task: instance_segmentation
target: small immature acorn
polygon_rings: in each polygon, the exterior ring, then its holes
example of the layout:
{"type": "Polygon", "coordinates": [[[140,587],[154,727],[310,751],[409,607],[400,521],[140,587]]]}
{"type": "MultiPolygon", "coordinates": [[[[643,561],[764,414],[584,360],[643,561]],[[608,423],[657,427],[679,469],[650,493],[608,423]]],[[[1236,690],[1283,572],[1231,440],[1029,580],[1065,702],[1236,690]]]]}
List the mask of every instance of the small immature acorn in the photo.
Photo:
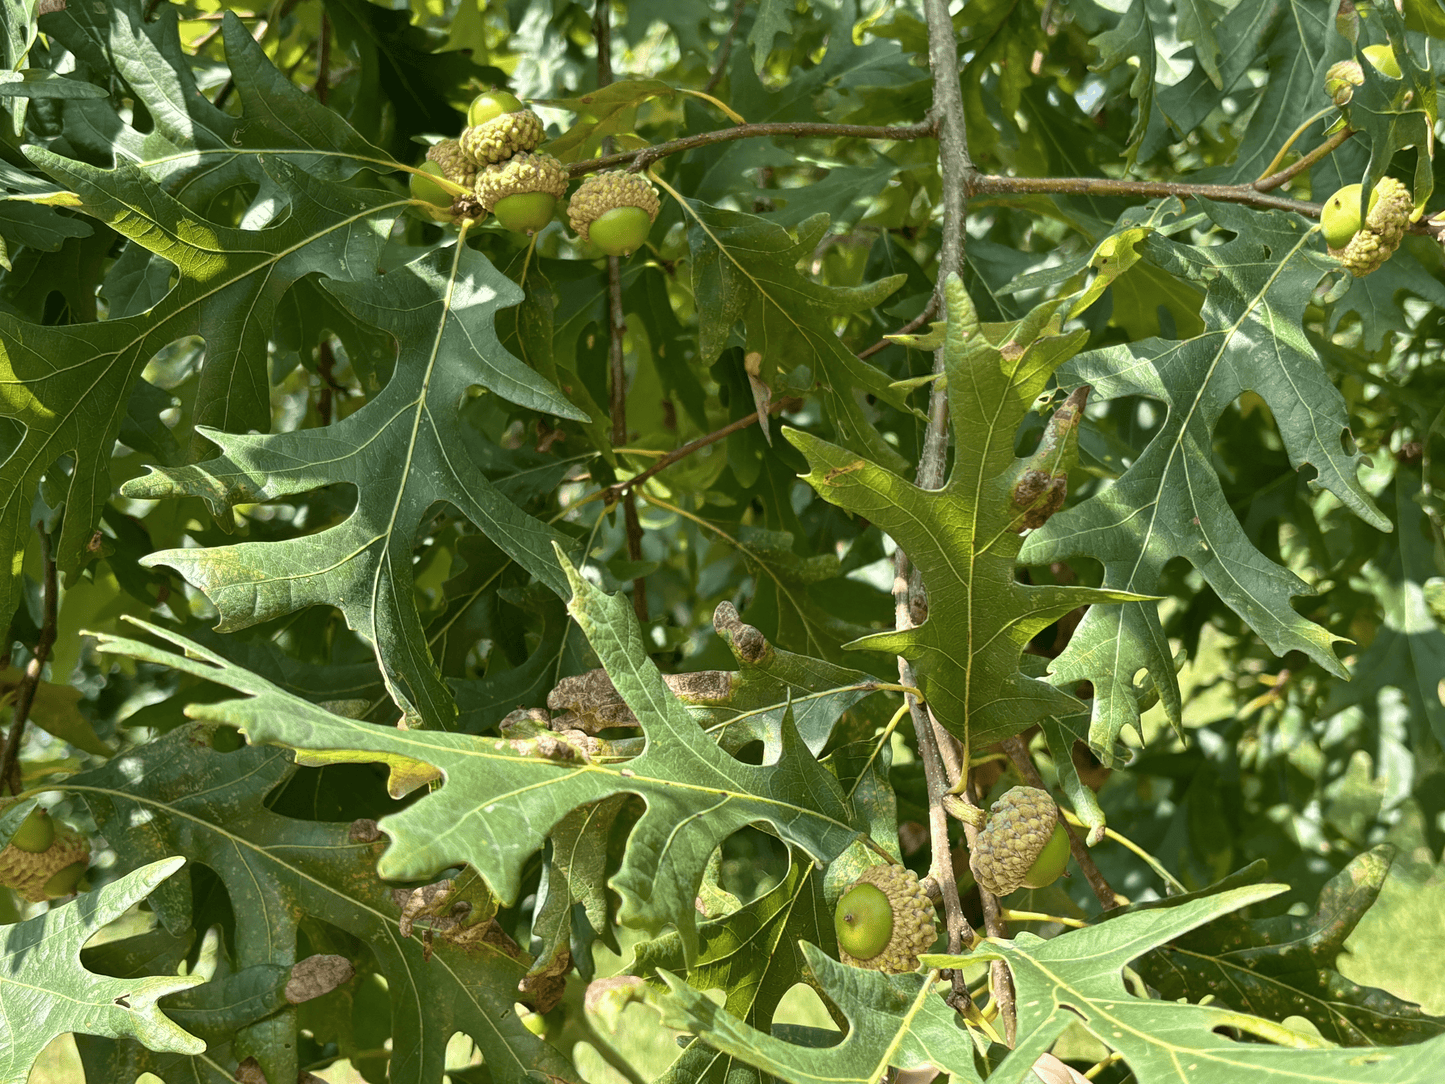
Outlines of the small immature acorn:
{"type": "Polygon", "coordinates": [[[422,212],[425,216],[438,221],[451,221],[453,217],[451,210],[454,199],[453,194],[446,188],[430,178],[442,176],[441,167],[434,162],[426,161],[419,168],[421,172],[411,174],[409,180],[409,191],[412,198],[423,202],[422,212]]]}
{"type": "Polygon", "coordinates": [[[1034,787],[1016,786],[1005,793],[992,806],[987,824],[978,835],[970,859],[970,866],[979,885],[996,896],[1004,896],[1021,887],[1042,888],[1060,877],[1068,860],[1069,844],[1054,801],[1046,791],[1034,787]]]}
{"type": "Polygon", "coordinates": [[[1386,176],[1377,183],[1371,195],[1369,207],[1365,220],[1343,245],[1335,243],[1349,223],[1351,215],[1358,216],[1359,186],[1346,186],[1328,200],[1320,221],[1330,245],[1329,251],[1357,278],[1370,274],[1385,263],[1401,243],[1413,213],[1413,202],[1410,191],[1400,181],[1386,176]],[[1352,211],[1347,193],[1350,187],[1354,188],[1352,211]],[[1332,212],[1337,199],[1341,202],[1340,210],[1332,212]]]}
{"type": "Polygon", "coordinates": [[[541,119],[532,111],[526,109],[502,114],[483,124],[471,126],[464,130],[459,140],[461,151],[479,166],[500,162],[519,154],[532,151],[543,141],[545,133],[541,119]]]}
{"type": "Polygon", "coordinates": [[[839,899],[835,909],[835,930],[838,940],[840,961],[851,966],[897,974],[912,972],[918,969],[918,954],[931,948],[937,936],[934,907],[927,893],[921,886],[916,873],[900,865],[884,864],[868,868],[839,899]]]}
{"type": "Polygon", "coordinates": [[[558,160],[548,155],[526,153],[513,156],[504,162],[490,166],[480,171],[474,188],[476,196],[484,209],[493,213],[504,227],[518,232],[535,233],[551,222],[556,201],[566,191],[567,177],[566,170],[558,160]]]}
{"type": "MultiPolygon", "coordinates": [[[[72,892],[84,873],[90,857],[90,844],[84,836],[63,825],[52,821],[50,827],[52,838],[47,846],[37,851],[27,850],[13,839],[0,853],[0,884],[13,888],[25,899],[31,902],[39,902],[72,892]],[[69,872],[71,866],[79,867],[69,872]]],[[[37,842],[38,836],[21,842],[37,842]]]]}
{"type": "Polygon", "coordinates": [[[55,836],[54,823],[46,809],[37,807],[30,812],[11,838],[9,845],[32,854],[46,851],[51,845],[55,836]]]}
{"type": "Polygon", "coordinates": [[[464,187],[470,188],[474,184],[478,165],[462,151],[459,140],[447,139],[439,142],[428,149],[426,156],[428,161],[434,163],[439,167],[442,176],[464,187]]]}
{"type": "Polygon", "coordinates": [[[660,200],[651,183],[642,174],[613,171],[591,175],[584,180],[569,202],[568,217],[573,230],[585,241],[590,241],[609,256],[628,255],[642,245],[651,226],[660,210],[660,200]]]}
{"type": "MultiPolygon", "coordinates": [[[[1325,71],[1325,91],[1337,106],[1343,107],[1352,100],[1354,88],[1364,84],[1363,69],[1358,61],[1353,59],[1337,62],[1325,71]]],[[[1383,75],[1392,79],[1402,79],[1402,71],[1391,47],[1385,43],[1365,46],[1361,51],[1368,62],[1383,75]]]]}

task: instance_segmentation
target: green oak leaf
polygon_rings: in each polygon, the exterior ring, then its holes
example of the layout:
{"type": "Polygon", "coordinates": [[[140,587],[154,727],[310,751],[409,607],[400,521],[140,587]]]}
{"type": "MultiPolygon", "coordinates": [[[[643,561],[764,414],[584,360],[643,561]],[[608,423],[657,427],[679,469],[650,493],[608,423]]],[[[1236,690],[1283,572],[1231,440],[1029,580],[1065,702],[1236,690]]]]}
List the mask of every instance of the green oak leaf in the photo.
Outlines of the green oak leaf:
{"type": "Polygon", "coordinates": [[[1287,886],[1266,884],[1234,889],[1202,898],[1168,902],[1047,940],[1023,932],[1010,942],[990,939],[970,956],[923,956],[924,966],[953,967],[997,958],[1006,962],[1014,979],[1017,1010],[1017,1045],[989,1079],[990,1084],[1018,1084],[1036,1060],[1069,1026],[1080,1026],[1123,1058],[1138,1084],[1211,1084],[1242,1080],[1267,1080],[1288,1084],[1431,1084],[1445,1060],[1445,1035],[1417,1045],[1384,1049],[1320,1048],[1276,1023],[1223,1007],[1146,999],[1135,994],[1124,982],[1124,969],[1134,959],[1217,918],[1285,891],[1287,886]],[[1265,1042],[1229,1038],[1230,1031],[1265,1042]]]}
{"type": "Polygon", "coordinates": [[[887,372],[858,358],[841,340],[832,324],[838,315],[874,307],[898,289],[907,276],[895,275],[861,287],[832,287],[819,284],[798,269],[799,262],[809,258],[829,226],[826,215],[816,215],[800,224],[795,234],[763,218],[688,200],[685,205],[692,220],[687,234],[693,261],[693,285],[699,316],[699,362],[710,366],[728,345],[736,323],[743,321],[747,329],[745,350],[761,355],[759,378],[778,398],[788,387],[789,373],[798,365],[812,369],[808,384],[822,396],[826,414],[842,443],[898,470],[904,461],[871,424],[860,402],[860,395],[872,395],[900,409],[906,409],[906,392],[893,386],[887,372]]]}
{"type": "MultiPolygon", "coordinates": [[[[1345,941],[1378,896],[1394,857],[1395,847],[1385,844],[1357,856],[1323,888],[1313,916],[1286,915],[1250,920],[1230,913],[1152,951],[1133,964],[1136,971],[1167,1000],[1213,998],[1214,1003],[1282,1022],[1289,1016],[1306,1016],[1326,1039],[1343,1046],[1393,1045],[1445,1035],[1445,1018],[1430,1015],[1382,990],[1360,986],[1341,975],[1335,966],[1345,941]]],[[[1230,884],[1251,882],[1231,877],[1230,884]]]]}
{"type": "Polygon", "coordinates": [[[1374,704],[1387,686],[1399,689],[1409,707],[1406,715],[1413,746],[1424,748],[1427,732],[1440,742],[1445,742],[1445,703],[1440,682],[1445,675],[1445,619],[1431,609],[1426,586],[1439,569],[1436,545],[1432,544],[1430,521],[1422,504],[1422,479],[1419,469],[1402,463],[1397,468],[1392,492],[1386,492],[1386,509],[1400,526],[1381,558],[1363,572],[1371,593],[1383,612],[1383,620],[1374,638],[1355,663],[1356,677],[1347,684],[1337,684],[1320,710],[1324,719],[1357,704],[1374,704]]]}
{"type": "Polygon", "coordinates": [[[1158,53],[1156,43],[1159,33],[1152,20],[1149,7],[1143,0],[1135,0],[1115,26],[1091,39],[1090,44],[1099,50],[1100,59],[1093,69],[1103,74],[1121,65],[1135,69],[1127,91],[1137,104],[1134,123],[1128,136],[1126,162],[1129,169],[1133,169],[1147,130],[1156,110],[1158,53]]]}
{"type": "MultiPolygon", "coordinates": [[[[438,935],[429,958],[420,939],[403,937],[397,926],[402,910],[392,887],[377,879],[374,869],[382,843],[371,821],[349,825],[299,820],[271,812],[267,797],[296,773],[291,756],[283,750],[255,745],[224,754],[212,748],[213,723],[183,726],[92,771],[69,777],[66,788],[83,798],[124,868],[143,864],[157,853],[178,850],[217,873],[225,887],[236,921],[232,967],[248,982],[297,965],[297,927],[308,914],[346,931],[369,945],[389,986],[394,1037],[390,1067],[391,1081],[424,1084],[441,1077],[447,1044],[455,1030],[466,1031],[482,1048],[495,1079],[520,1084],[538,1067],[565,1079],[572,1075],[562,1058],[524,1028],[512,1010],[527,964],[488,942],[459,947],[438,935]]],[[[234,1058],[257,1057],[269,1080],[297,1079],[297,1018],[288,1002],[235,1031],[231,1045],[234,1058]]],[[[193,922],[189,873],[164,884],[150,901],[169,930],[185,931],[193,922]]],[[[157,662],[168,657],[147,648],[157,662]]],[[[256,994],[269,1006],[264,988],[256,994]]]]}
{"type": "Polygon", "coordinates": [[[509,557],[559,593],[566,584],[550,552],[557,533],[519,509],[486,480],[467,448],[481,438],[463,431],[458,415],[471,387],[479,385],[523,406],[575,419],[583,416],[547,382],[501,347],[491,326],[497,308],[520,300],[520,290],[463,243],[421,255],[408,265],[332,291],[357,319],[395,334],[400,348],[394,374],[384,390],[355,412],[327,427],[272,435],[238,435],[206,431],[223,455],[196,465],[159,469],[122,487],[126,496],[203,496],[217,515],[229,515],[233,505],[281,498],[339,482],[356,488],[356,510],[343,522],[311,535],[273,542],[248,542],[226,547],[158,551],[143,563],[169,565],[206,593],[221,613],[221,630],[238,629],[315,604],[336,604],[352,627],[372,643],[389,690],[411,725],[450,728],[456,709],[426,644],[413,590],[413,539],[418,526],[439,501],[455,506],[509,557]]]}
{"type": "Polygon", "coordinates": [[[1379,10],[1380,21],[1402,73],[1399,80],[1384,75],[1361,55],[1356,55],[1364,82],[1353,89],[1351,100],[1341,109],[1351,126],[1369,139],[1370,159],[1362,184],[1367,191],[1387,174],[1398,152],[1409,147],[1417,149],[1413,187],[1415,207],[1424,208],[1434,188],[1433,157],[1434,128],[1438,118],[1436,78],[1408,48],[1403,16],[1391,5],[1379,10]]]}
{"type": "Polygon", "coordinates": [[[0,312],[0,416],[22,423],[25,432],[0,463],[0,550],[12,556],[0,575],[0,616],[12,613],[20,595],[19,564],[30,528],[26,521],[37,484],[61,456],[73,456],[73,470],[55,479],[65,497],[66,515],[55,548],[60,568],[71,573],[87,560],[94,526],[110,493],[110,455],[126,414],[131,390],[155,352],[178,339],[201,334],[209,340],[202,380],[204,387],[225,388],[228,398],[255,406],[227,418],[256,418],[269,425],[269,386],[264,359],[276,305],[295,280],[316,272],[331,276],[373,275],[387,234],[386,210],[401,206],[396,196],[377,190],[343,188],[318,181],[278,160],[265,164],[269,175],[292,192],[293,214],[260,230],[223,227],[207,221],[161,191],[135,166],[103,170],[32,147],[30,157],[81,196],[83,210],[172,264],[181,278],[158,305],[134,317],[63,326],[40,326],[0,312]]]}
{"type": "MultiPolygon", "coordinates": [[[[1345,676],[1332,646],[1342,638],[1298,615],[1290,602],[1311,590],[1297,575],[1267,558],[1250,542],[1225,497],[1211,454],[1211,435],[1220,416],[1245,391],[1257,391],[1273,412],[1292,465],[1316,470],[1315,484],[1333,493],[1354,513],[1381,531],[1391,528],[1356,475],[1363,456],[1342,446],[1349,422],[1342,396],[1329,380],[1299,322],[1328,261],[1313,249],[1313,232],[1296,216],[1208,204],[1209,216],[1236,236],[1221,246],[1185,246],[1154,233],[1146,244],[1151,260],[1207,285],[1203,333],[1183,340],[1151,339],[1081,353],[1061,367],[1058,380],[1067,387],[1089,384],[1097,397],[1144,396],[1164,403],[1168,416],[1145,450],[1114,485],[1056,516],[1024,543],[1022,561],[1042,565],[1084,556],[1104,564],[1104,587],[1147,594],[1157,591],[1166,562],[1185,557],[1224,601],[1278,654],[1300,649],[1335,675],[1345,676]]],[[[1092,607],[1050,672],[1058,684],[1092,680],[1095,691],[1089,741],[1106,763],[1114,762],[1113,743],[1125,725],[1138,725],[1140,691],[1132,677],[1141,667],[1159,694],[1169,718],[1178,726],[1182,710],[1173,660],[1154,602],[1129,602],[1120,607],[1092,607]]]]}
{"type": "Polygon", "coordinates": [[[973,1060],[969,1031],[962,1026],[958,1013],[946,1004],[937,986],[937,973],[894,975],[847,966],[826,955],[813,944],[804,943],[799,950],[820,991],[848,1018],[849,1030],[840,1041],[820,1048],[795,1044],[750,1025],[667,971],[659,972],[670,988],[667,994],[648,993],[647,1000],[658,1009],[665,1025],[691,1032],[710,1048],[793,1084],[876,1084],[891,1066],[904,1070],[928,1067],[949,1072],[955,1081],[982,1084],[973,1060]]]}
{"type": "Polygon", "coordinates": [[[28,920],[0,927],[0,1083],[25,1084],[34,1062],[52,1039],[69,1032],[117,1037],[130,1035],[153,1050],[196,1055],[206,1048],[204,1042],[167,1018],[156,1004],[160,997],[190,988],[203,981],[197,976],[158,975],[134,978],[102,977],[81,966],[81,947],[106,924],[119,917],[184,865],[184,858],[169,857],[139,867],[113,882],[28,920]]]}
{"type": "Polygon", "coordinates": [[[1140,598],[1127,592],[1019,584],[1016,574],[1021,530],[1035,511],[1020,486],[1025,476],[1058,478],[1072,450],[1073,433],[1082,412],[1078,407],[1058,410],[1036,455],[1021,461],[1014,457],[1014,431],[1062,359],[1077,349],[1085,333],[1058,334],[1055,311],[1063,299],[1047,304],[995,345],[980,326],[967,293],[955,276],[948,284],[949,319],[944,347],[950,410],[958,438],[952,475],[940,490],[924,490],[874,463],[802,431],[785,430],[787,438],[805,454],[813,470],[805,479],[827,500],[868,519],[892,535],[921,574],[930,600],[927,619],[915,628],[866,636],[848,646],[901,655],[911,661],[934,714],[951,732],[977,746],[1013,735],[1045,716],[1073,714],[1081,705],[1061,689],[1019,673],[1023,648],[1038,631],[1079,605],[1140,598]]]}
{"type": "Polygon", "coordinates": [[[158,662],[249,694],[248,699],[193,706],[195,717],[236,726],[253,742],[272,742],[297,749],[301,763],[380,762],[389,765],[394,795],[439,778],[444,784],[380,824],[394,842],[378,864],[383,877],[419,878],[464,861],[474,866],[505,905],[517,900],[525,862],[541,848],[551,828],[576,807],[620,793],[638,793],[648,806],[632,833],[625,860],[609,884],[622,898],[621,921],[653,931],[673,923],[689,946],[695,945],[695,900],[709,856],[721,841],[748,824],[762,822],[819,861],[831,861],[859,836],[853,813],[836,779],[810,755],[790,721],[783,726],[781,753],[775,765],[740,764],[711,741],[669,690],[648,655],[631,605],[620,596],[609,598],[564,563],[574,594],[569,607],[647,737],[644,754],[624,763],[595,763],[566,743],[498,739],[386,728],[337,716],[288,694],[180,636],[145,624],[141,626],[186,650],[187,659],[132,641],[101,636],[105,650],[158,662]]]}

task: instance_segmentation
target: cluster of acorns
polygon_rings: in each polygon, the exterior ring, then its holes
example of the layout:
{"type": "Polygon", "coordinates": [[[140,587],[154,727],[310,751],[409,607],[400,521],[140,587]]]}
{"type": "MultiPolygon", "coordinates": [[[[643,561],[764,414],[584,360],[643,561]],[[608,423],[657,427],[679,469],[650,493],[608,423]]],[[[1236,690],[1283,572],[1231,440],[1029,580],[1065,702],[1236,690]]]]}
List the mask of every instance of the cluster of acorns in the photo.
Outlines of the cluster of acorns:
{"type": "MultiPolygon", "coordinates": [[[[853,966],[894,974],[914,971],[919,967],[918,954],[929,951],[937,936],[934,905],[914,872],[897,864],[871,866],[841,896],[834,911],[840,961],[853,966]]],[[[1021,887],[1044,888],[1062,875],[1069,857],[1069,841],[1052,798],[1044,790],[1018,785],[996,800],[975,840],[969,863],[979,886],[1000,897],[1021,887]]]]}
{"type": "MultiPolygon", "coordinates": [[[[39,902],[68,895],[76,891],[88,866],[90,855],[89,843],[83,836],[64,825],[56,823],[47,811],[37,807],[30,812],[0,854],[0,884],[15,889],[26,901],[39,902]]],[[[0,802],[0,811],[13,802],[0,802]]]]}
{"type": "MultiPolygon", "coordinates": [[[[568,171],[555,157],[535,151],[545,138],[541,119],[507,91],[491,90],[476,97],[468,109],[468,126],[457,139],[442,140],[430,149],[420,171],[411,175],[411,194],[434,220],[451,222],[491,214],[508,230],[534,234],[551,222],[558,199],[566,193],[568,171]],[[443,178],[464,191],[457,192],[431,178],[443,178]]],[[[603,172],[586,177],[569,202],[569,223],[578,235],[612,257],[630,254],[642,245],[661,207],[657,192],[644,176],[635,173],[603,172]]]]}
{"type": "MultiPolygon", "coordinates": [[[[1321,228],[1330,252],[1356,277],[1368,275],[1384,264],[1399,246],[1415,213],[1411,194],[1401,182],[1387,176],[1375,185],[1365,206],[1361,184],[1353,184],[1340,188],[1325,203],[1321,213],[1321,228]]],[[[1364,70],[1359,60],[1350,59],[1333,64],[1325,73],[1325,89],[1336,106],[1347,113],[1356,88],[1365,84],[1364,70]]],[[[1391,47],[1385,44],[1372,44],[1360,49],[1365,61],[1383,77],[1393,80],[1402,79],[1402,69],[1391,47]]]]}

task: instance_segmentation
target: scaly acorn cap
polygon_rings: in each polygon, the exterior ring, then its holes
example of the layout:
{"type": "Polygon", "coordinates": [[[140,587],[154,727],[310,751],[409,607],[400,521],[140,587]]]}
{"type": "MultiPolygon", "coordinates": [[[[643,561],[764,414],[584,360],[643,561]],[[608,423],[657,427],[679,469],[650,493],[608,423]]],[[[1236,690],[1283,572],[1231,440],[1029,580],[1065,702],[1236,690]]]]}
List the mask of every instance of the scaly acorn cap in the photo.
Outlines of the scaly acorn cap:
{"type": "Polygon", "coordinates": [[[996,896],[1004,896],[1020,887],[1033,864],[1053,835],[1058,816],[1057,806],[1047,791],[1027,786],[1017,786],[1004,793],[991,807],[988,823],[978,835],[970,859],[970,866],[979,885],[996,896]]]}
{"type": "Polygon", "coordinates": [[[459,142],[461,151],[480,166],[503,161],[517,154],[531,151],[544,140],[544,128],[541,120],[533,111],[525,109],[510,113],[505,113],[483,124],[466,128],[461,135],[459,142]]]}
{"type": "Polygon", "coordinates": [[[1409,224],[1413,209],[1413,199],[1407,187],[1395,178],[1385,177],[1375,187],[1376,202],[1369,212],[1365,223],[1344,248],[1329,250],[1357,278],[1370,274],[1385,263],[1399,246],[1409,224]]]}
{"type": "Polygon", "coordinates": [[[478,173],[474,187],[476,197],[486,211],[491,212],[497,202],[511,195],[522,193],[543,192],[558,198],[565,193],[567,182],[566,168],[555,158],[545,154],[522,153],[509,158],[504,162],[488,166],[478,173]]]}
{"type": "Polygon", "coordinates": [[[426,158],[438,165],[447,179],[468,188],[473,186],[478,168],[476,163],[462,151],[459,139],[447,139],[439,142],[427,150],[426,158]]]}
{"type": "Polygon", "coordinates": [[[90,849],[88,838],[56,821],[54,838],[48,850],[35,853],[25,851],[12,845],[0,850],[0,884],[13,888],[28,902],[42,902],[49,898],[44,888],[53,875],[72,864],[89,861],[90,849]]]}
{"type": "MultiPolygon", "coordinates": [[[[856,958],[840,945],[839,958],[843,963],[859,968],[875,970],[890,974],[901,974],[916,971],[919,965],[918,954],[932,948],[937,936],[934,906],[915,872],[901,865],[881,864],[869,868],[849,887],[849,892],[861,885],[871,885],[882,891],[892,909],[892,929],[887,942],[877,954],[865,959],[856,958]]],[[[848,896],[846,891],[840,901],[848,896]]]]}
{"type": "Polygon", "coordinates": [[[568,211],[569,224],[583,241],[590,241],[589,230],[590,224],[605,213],[618,207],[635,206],[645,211],[654,222],[660,210],[660,199],[653,185],[641,174],[622,171],[610,171],[591,175],[585,178],[569,202],[568,211]]]}

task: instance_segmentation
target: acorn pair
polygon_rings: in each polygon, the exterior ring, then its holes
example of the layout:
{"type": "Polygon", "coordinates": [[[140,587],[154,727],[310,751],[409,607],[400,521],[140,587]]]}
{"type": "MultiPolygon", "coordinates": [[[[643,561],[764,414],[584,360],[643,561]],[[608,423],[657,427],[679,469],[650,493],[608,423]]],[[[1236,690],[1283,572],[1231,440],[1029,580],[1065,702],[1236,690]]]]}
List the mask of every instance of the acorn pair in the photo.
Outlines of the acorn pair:
{"type": "MultiPolygon", "coordinates": [[[[919,964],[918,955],[931,949],[936,937],[934,905],[915,872],[900,865],[884,864],[868,868],[840,898],[834,911],[840,961],[853,966],[894,974],[915,971],[919,964]]],[[[969,805],[964,818],[980,826],[971,855],[971,868],[980,886],[998,897],[1022,887],[1043,888],[1061,876],[1069,857],[1069,842],[1053,800],[1045,790],[1020,785],[1009,790],[994,803],[988,815],[969,805]]]]}
{"type": "MultiPolygon", "coordinates": [[[[441,141],[429,150],[421,174],[412,174],[411,192],[438,221],[453,221],[458,215],[457,205],[468,198],[453,199],[453,191],[429,178],[442,177],[472,191],[475,202],[508,229],[533,235],[551,222],[557,199],[565,194],[568,179],[565,167],[551,155],[533,153],[545,136],[540,118],[508,92],[495,90],[478,95],[468,109],[468,126],[458,139],[441,141]]],[[[569,223],[583,240],[590,241],[609,256],[627,255],[641,246],[661,207],[656,191],[644,176],[612,171],[586,177],[569,206],[569,223]]]]}

